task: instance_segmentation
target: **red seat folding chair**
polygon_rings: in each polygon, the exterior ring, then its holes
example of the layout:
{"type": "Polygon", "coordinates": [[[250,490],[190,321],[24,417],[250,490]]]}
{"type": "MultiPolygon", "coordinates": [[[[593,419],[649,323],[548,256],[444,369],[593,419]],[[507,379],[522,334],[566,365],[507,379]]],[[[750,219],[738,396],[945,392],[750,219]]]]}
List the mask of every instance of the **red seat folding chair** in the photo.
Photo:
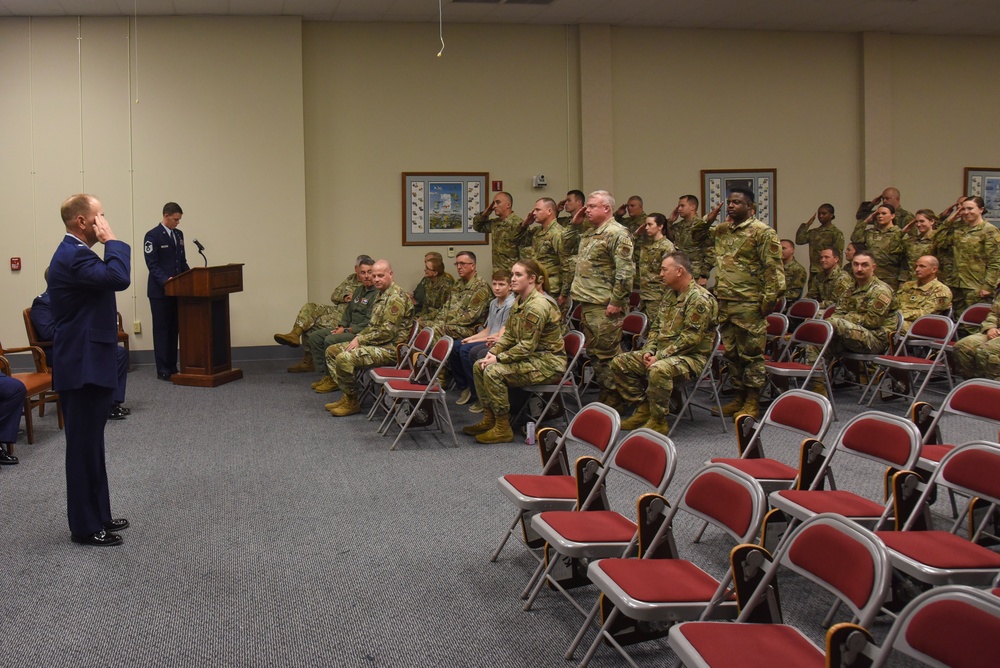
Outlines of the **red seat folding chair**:
{"type": "Polygon", "coordinates": [[[785,344],[785,338],[788,332],[789,323],[787,316],[778,312],[767,314],[766,319],[767,325],[765,351],[765,360],[777,359],[780,356],[785,344]]]}
{"type": "MultiPolygon", "coordinates": [[[[920,453],[920,435],[915,425],[905,418],[875,411],[870,411],[857,415],[847,423],[832,448],[824,448],[824,459],[808,489],[788,489],[772,492],[769,496],[770,506],[784,513],[794,523],[822,513],[836,513],[867,527],[880,528],[889,517],[893,507],[891,493],[887,501],[876,501],[851,490],[825,490],[820,487],[835,455],[853,456],[859,467],[865,462],[898,470],[912,470],[920,453]]],[[[861,488],[866,474],[862,471],[852,476],[861,488]]]]}
{"type": "Polygon", "coordinates": [[[634,311],[627,314],[624,319],[622,326],[621,349],[625,352],[641,349],[645,343],[645,337],[648,325],[648,318],[646,314],[639,311],[634,311]]]}
{"type": "MultiPolygon", "coordinates": [[[[904,394],[900,395],[912,398],[911,407],[917,401],[931,379],[937,373],[943,373],[949,385],[949,391],[952,387],[951,372],[944,352],[954,333],[957,324],[945,316],[932,314],[919,317],[911,326],[892,355],[880,355],[874,358],[874,363],[878,368],[878,372],[874,374],[862,394],[862,400],[870,393],[867,404],[870,405],[883,378],[887,376],[890,370],[907,373],[910,389],[916,387],[917,380],[924,377],[914,395],[904,394]]],[[[888,393],[897,394],[892,388],[890,379],[888,393]]]]}
{"type": "MultiPolygon", "coordinates": [[[[919,493],[913,512],[897,510],[897,518],[907,513],[900,531],[877,531],[878,535],[886,545],[893,567],[906,578],[928,586],[955,584],[989,587],[1000,574],[1000,554],[977,543],[992,518],[988,511],[969,538],[958,536],[966,517],[972,517],[972,506],[976,499],[987,504],[1000,504],[1000,444],[983,441],[974,441],[956,447],[943,458],[927,482],[917,482],[913,487],[914,493],[919,493]],[[970,499],[967,508],[954,522],[949,531],[931,529],[930,498],[935,486],[943,487],[970,499]]],[[[894,478],[895,499],[902,500],[906,483],[898,478],[907,475],[919,480],[917,474],[905,471],[894,478]]]]}
{"type": "Polygon", "coordinates": [[[674,518],[680,510],[713,526],[738,544],[752,542],[758,535],[767,505],[764,493],[759,484],[748,476],[725,465],[708,464],[694,475],[671,506],[661,497],[647,494],[648,504],[639,506],[640,545],[641,553],[637,559],[609,558],[591,562],[588,569],[588,578],[603,592],[567,651],[566,658],[570,659],[599,612],[603,612],[603,624],[580,665],[587,665],[604,639],[630,660],[622,645],[663,636],[669,624],[698,619],[735,618],[738,612],[730,591],[732,580],[731,568],[719,580],[693,562],[680,558],[676,548],[674,518]],[[643,540],[643,529],[653,536],[643,540]],[[650,515],[655,517],[655,522],[647,521],[650,515]]]}
{"type": "Polygon", "coordinates": [[[546,543],[543,560],[539,564],[522,593],[522,598],[527,598],[524,609],[529,610],[543,586],[547,583],[564,595],[571,604],[585,616],[589,613],[565,590],[570,587],[588,583],[582,561],[615,556],[627,556],[636,544],[638,527],[632,520],[610,507],[606,490],[609,474],[630,478],[652,493],[662,495],[671,480],[676,464],[676,449],[667,437],[648,429],[641,428],[631,432],[616,448],[611,458],[603,464],[596,458],[582,457],[575,463],[578,509],[544,511],[531,518],[532,527],[546,543]],[[552,572],[558,564],[569,572],[563,577],[552,572]]]}
{"type": "Polygon", "coordinates": [[[825,652],[814,644],[798,627],[783,623],[779,603],[785,600],[775,592],[777,571],[786,569],[833,595],[850,609],[853,622],[867,629],[876,617],[889,590],[890,570],[884,546],[871,532],[835,514],[822,514],[811,518],[796,528],[771,560],[762,547],[750,547],[734,567],[736,581],[757,582],[748,598],[737,588],[741,612],[735,623],[706,621],[684,622],[669,629],[669,643],[686,667],[772,668],[776,666],[800,667],[825,665],[825,652]]]}
{"type": "MultiPolygon", "coordinates": [[[[810,381],[814,380],[822,382],[829,396],[833,396],[832,385],[828,371],[825,353],[833,338],[833,326],[826,320],[810,320],[801,324],[793,333],[788,345],[777,361],[765,361],[765,372],[770,376],[787,380],[792,379],[799,380],[801,388],[807,388],[810,381]]],[[[781,384],[787,386],[787,382],[781,384]]]]}
{"type": "Polygon", "coordinates": [[[982,302],[968,306],[960,315],[957,322],[956,336],[964,336],[963,332],[967,332],[971,331],[978,332],[982,323],[989,314],[992,308],[992,304],[988,302],[982,302]]]}
{"type": "MultiPolygon", "coordinates": [[[[837,354],[841,367],[846,370],[848,363],[856,367],[860,374],[855,380],[851,380],[845,376],[842,380],[844,384],[857,386],[863,390],[867,386],[870,379],[868,375],[875,360],[880,354],[876,353],[845,351],[837,354]]],[[[896,321],[894,331],[887,337],[887,350],[893,350],[900,339],[904,322],[902,312],[895,312],[896,321]]],[[[865,397],[863,393],[858,401],[858,405],[862,404],[865,397]]]]}
{"type": "Polygon", "coordinates": [[[721,344],[721,334],[716,330],[712,346],[712,351],[696,378],[690,381],[679,381],[674,385],[682,398],[681,407],[677,412],[677,419],[673,421],[667,434],[671,435],[682,417],[686,416],[693,421],[694,419],[693,408],[697,407],[709,412],[715,407],[723,428],[723,433],[728,432],[728,419],[722,415],[722,408],[720,392],[721,380],[716,374],[717,365],[724,359],[724,349],[721,344]],[[710,393],[714,401],[713,405],[706,406],[694,401],[697,392],[706,392],[710,393]]]}
{"type": "Polygon", "coordinates": [[[790,330],[793,331],[804,321],[816,318],[819,311],[819,301],[807,298],[796,299],[789,307],[786,314],[789,320],[790,330]]]}
{"type": "Polygon", "coordinates": [[[425,382],[415,382],[408,380],[388,380],[383,387],[386,399],[392,401],[386,416],[378,429],[384,436],[394,421],[402,422],[400,430],[389,450],[394,450],[402,435],[421,412],[421,408],[425,402],[434,404],[434,423],[443,434],[446,425],[452,436],[454,446],[459,447],[447,404],[446,392],[440,381],[440,374],[449,357],[454,340],[448,336],[443,336],[435,344],[427,360],[428,371],[425,382]],[[408,413],[404,413],[404,406],[408,408],[408,413]]]}
{"type": "MultiPolygon", "coordinates": [[[[581,389],[577,381],[579,373],[578,366],[586,353],[584,345],[585,338],[582,332],[571,330],[563,338],[565,351],[567,356],[567,366],[562,376],[557,383],[530,385],[519,388],[525,391],[538,396],[545,402],[540,413],[531,418],[540,425],[549,414],[556,400],[564,395],[572,397],[576,404],[575,413],[582,409],[581,389]]],[[[569,407],[564,400],[563,405],[563,416],[569,422],[569,407]]],[[[529,403],[525,401],[525,407],[521,410],[526,411],[529,403]]]]}
{"type": "Polygon", "coordinates": [[[376,399],[368,415],[369,421],[373,418],[380,405],[383,410],[387,410],[387,406],[383,404],[382,386],[389,380],[419,380],[418,375],[424,369],[427,358],[427,354],[433,340],[433,327],[426,327],[418,329],[416,324],[408,342],[397,346],[397,364],[393,366],[385,366],[373,368],[368,370],[369,383],[366,388],[367,394],[376,395],[376,399]]]}
{"type": "Polygon", "coordinates": [[[639,306],[641,302],[640,293],[637,291],[631,291],[629,298],[629,303],[630,311],[635,311],[639,306]]]}
{"type": "Polygon", "coordinates": [[[570,510],[577,506],[577,493],[576,480],[571,471],[567,451],[569,446],[581,446],[589,454],[595,454],[602,463],[612,454],[620,429],[620,418],[618,413],[604,404],[593,402],[584,407],[570,422],[565,433],[561,434],[555,429],[547,428],[538,431],[537,440],[541,458],[542,468],[540,474],[508,474],[498,478],[498,487],[507,499],[518,508],[513,520],[490,559],[495,562],[505,545],[520,523],[524,542],[530,547],[540,547],[542,542],[530,527],[531,516],[541,511],[556,509],[570,510]]]}

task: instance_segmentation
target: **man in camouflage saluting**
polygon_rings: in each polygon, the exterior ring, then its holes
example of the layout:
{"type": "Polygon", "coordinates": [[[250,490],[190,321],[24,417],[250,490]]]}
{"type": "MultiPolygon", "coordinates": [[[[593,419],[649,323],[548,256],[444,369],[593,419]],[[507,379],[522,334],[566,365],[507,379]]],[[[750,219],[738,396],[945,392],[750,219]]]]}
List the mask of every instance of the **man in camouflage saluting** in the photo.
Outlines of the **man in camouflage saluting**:
{"type": "Polygon", "coordinates": [[[567,363],[562,332],[562,316],[555,301],[537,289],[541,268],[532,258],[518,261],[512,268],[511,287],[517,298],[509,313],[504,333],[486,356],[475,364],[473,374],[477,393],[483,406],[483,420],[479,423],[463,428],[464,433],[475,436],[479,443],[500,443],[513,441],[513,433],[510,423],[510,404],[508,388],[557,382],[565,371],[567,363]]]}
{"type": "Polygon", "coordinates": [[[570,284],[565,278],[569,272],[571,264],[571,256],[564,250],[565,229],[557,220],[557,205],[551,198],[545,197],[536,201],[535,207],[522,224],[540,223],[541,228],[536,231],[532,240],[532,257],[546,273],[548,282],[544,289],[553,299],[557,299],[561,307],[568,303],[570,284]]]}
{"type": "Polygon", "coordinates": [[[512,198],[509,193],[501,191],[496,193],[492,202],[488,208],[473,218],[473,229],[479,232],[491,234],[492,261],[493,269],[509,271],[513,265],[520,257],[522,247],[530,245],[530,235],[535,228],[522,228],[522,219],[512,212],[512,198]],[[489,217],[495,212],[496,218],[489,217]]]}
{"type": "Polygon", "coordinates": [[[609,367],[612,359],[619,352],[624,315],[629,303],[635,269],[633,262],[633,244],[630,232],[612,217],[615,201],[608,191],[598,190],[588,195],[587,204],[574,215],[572,224],[581,225],[586,217],[593,226],[582,234],[570,295],[573,300],[581,305],[581,326],[585,337],[587,352],[594,369],[596,382],[601,392],[599,401],[606,402],[610,395],[609,367]]]}
{"type": "Polygon", "coordinates": [[[621,427],[628,430],[645,427],[666,435],[670,429],[667,420],[669,403],[675,380],[699,373],[711,352],[719,308],[714,297],[693,278],[691,261],[682,253],[674,252],[664,257],[661,264],[660,277],[668,289],[660,303],[656,329],[650,331],[647,344],[642,350],[618,354],[611,363],[611,375],[614,391],[623,404],[638,405],[634,414],[622,422],[621,427]]]}
{"type": "Polygon", "coordinates": [[[327,367],[343,393],[341,399],[325,406],[331,414],[338,417],[359,413],[361,409],[358,397],[359,388],[354,373],[359,368],[395,363],[396,357],[396,344],[405,342],[409,336],[413,321],[413,306],[407,293],[393,281],[392,268],[386,260],[377,260],[372,271],[374,284],[379,292],[372,309],[371,318],[367,328],[345,344],[336,344],[329,347],[326,352],[327,367]]]}
{"type": "Polygon", "coordinates": [[[710,241],[710,224],[698,215],[699,200],[696,196],[688,194],[680,197],[677,205],[668,218],[669,227],[667,235],[678,250],[686,254],[691,263],[693,275],[700,285],[706,285],[715,262],[713,245],[710,241]]]}
{"type": "Polygon", "coordinates": [[[477,325],[483,324],[493,296],[491,287],[476,273],[477,259],[472,251],[461,251],[456,257],[455,264],[458,277],[453,286],[448,299],[438,313],[437,317],[422,324],[433,327],[436,339],[446,335],[458,340],[474,335],[477,325]]]}
{"type": "Polygon", "coordinates": [[[730,375],[730,381],[736,391],[734,399],[721,408],[723,415],[730,416],[742,412],[759,418],[759,395],[766,382],[763,354],[766,341],[766,315],[772,312],[778,297],[785,290],[785,279],[782,267],[780,241],[774,230],[751,214],[755,199],[749,189],[733,188],[727,199],[727,220],[712,229],[716,259],[716,297],[719,303],[719,326],[730,375]]]}

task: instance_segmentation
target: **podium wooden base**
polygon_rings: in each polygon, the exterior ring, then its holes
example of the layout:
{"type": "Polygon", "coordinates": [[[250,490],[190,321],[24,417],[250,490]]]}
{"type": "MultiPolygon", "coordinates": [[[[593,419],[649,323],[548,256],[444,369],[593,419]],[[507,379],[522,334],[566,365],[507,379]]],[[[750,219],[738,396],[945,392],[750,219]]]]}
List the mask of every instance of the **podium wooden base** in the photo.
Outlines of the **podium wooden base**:
{"type": "Polygon", "coordinates": [[[243,373],[241,369],[237,368],[210,375],[177,373],[171,376],[171,382],[176,385],[186,386],[207,387],[217,387],[224,384],[238,380],[243,379],[243,373]]]}

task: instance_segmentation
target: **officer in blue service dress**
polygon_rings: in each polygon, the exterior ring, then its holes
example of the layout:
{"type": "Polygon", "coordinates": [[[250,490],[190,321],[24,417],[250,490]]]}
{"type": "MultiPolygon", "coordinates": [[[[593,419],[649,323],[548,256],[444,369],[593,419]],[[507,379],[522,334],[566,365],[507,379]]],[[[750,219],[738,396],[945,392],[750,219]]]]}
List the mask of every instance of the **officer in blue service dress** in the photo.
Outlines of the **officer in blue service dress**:
{"type": "Polygon", "coordinates": [[[183,234],[177,227],[183,216],[182,208],[175,202],[169,202],[163,206],[163,217],[161,223],[147,233],[144,238],[144,257],[149,272],[147,289],[152,315],[154,354],[156,364],[157,378],[169,382],[171,374],[177,373],[178,323],[178,309],[177,298],[165,296],[164,285],[167,280],[189,269],[185,254],[183,234]]]}

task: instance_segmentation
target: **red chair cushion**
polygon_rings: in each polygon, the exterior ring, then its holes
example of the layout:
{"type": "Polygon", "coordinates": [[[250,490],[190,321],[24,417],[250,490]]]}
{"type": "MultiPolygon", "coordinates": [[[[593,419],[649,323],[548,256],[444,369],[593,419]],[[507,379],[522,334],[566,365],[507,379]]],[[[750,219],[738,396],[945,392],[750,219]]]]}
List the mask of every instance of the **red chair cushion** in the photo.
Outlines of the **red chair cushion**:
{"type": "Polygon", "coordinates": [[[541,518],[561,536],[569,541],[579,543],[627,543],[632,539],[636,531],[636,525],[619,513],[612,511],[548,511],[539,514],[541,518]]]}
{"type": "Polygon", "coordinates": [[[775,624],[752,624],[717,622],[694,622],[682,625],[679,630],[698,652],[705,663],[716,668],[731,666],[735,668],[773,668],[777,666],[786,666],[799,668],[824,667],[826,663],[824,653],[815,646],[793,627],[775,624]]]}
{"type": "Polygon", "coordinates": [[[774,493],[815,514],[830,512],[839,514],[849,518],[878,518],[884,509],[881,505],[850,492],[842,490],[782,490],[774,493]]]}
{"type": "Polygon", "coordinates": [[[954,445],[940,444],[928,444],[921,447],[921,457],[930,461],[936,462],[940,462],[943,457],[955,447],[954,445]]]}
{"type": "Polygon", "coordinates": [[[710,601],[720,583],[691,562],[675,559],[604,559],[599,562],[602,570],[619,585],[628,596],[639,601],[655,603],[710,601]]]}
{"type": "Polygon", "coordinates": [[[794,480],[798,473],[796,469],[775,460],[762,458],[755,459],[714,458],[710,462],[726,464],[743,472],[758,480],[786,480],[790,482],[794,480]]]}
{"type": "Polygon", "coordinates": [[[1000,555],[988,549],[945,531],[880,531],[876,533],[889,549],[934,568],[947,569],[1000,569],[1000,555]]]}
{"type": "Polygon", "coordinates": [[[576,499],[576,481],[573,476],[555,475],[506,475],[502,478],[516,490],[525,496],[536,498],[576,499]]]}
{"type": "Polygon", "coordinates": [[[959,601],[939,601],[916,612],[907,629],[906,638],[911,647],[940,661],[943,666],[991,666],[997,659],[997,640],[1000,636],[1000,621],[994,615],[959,601]]]}

